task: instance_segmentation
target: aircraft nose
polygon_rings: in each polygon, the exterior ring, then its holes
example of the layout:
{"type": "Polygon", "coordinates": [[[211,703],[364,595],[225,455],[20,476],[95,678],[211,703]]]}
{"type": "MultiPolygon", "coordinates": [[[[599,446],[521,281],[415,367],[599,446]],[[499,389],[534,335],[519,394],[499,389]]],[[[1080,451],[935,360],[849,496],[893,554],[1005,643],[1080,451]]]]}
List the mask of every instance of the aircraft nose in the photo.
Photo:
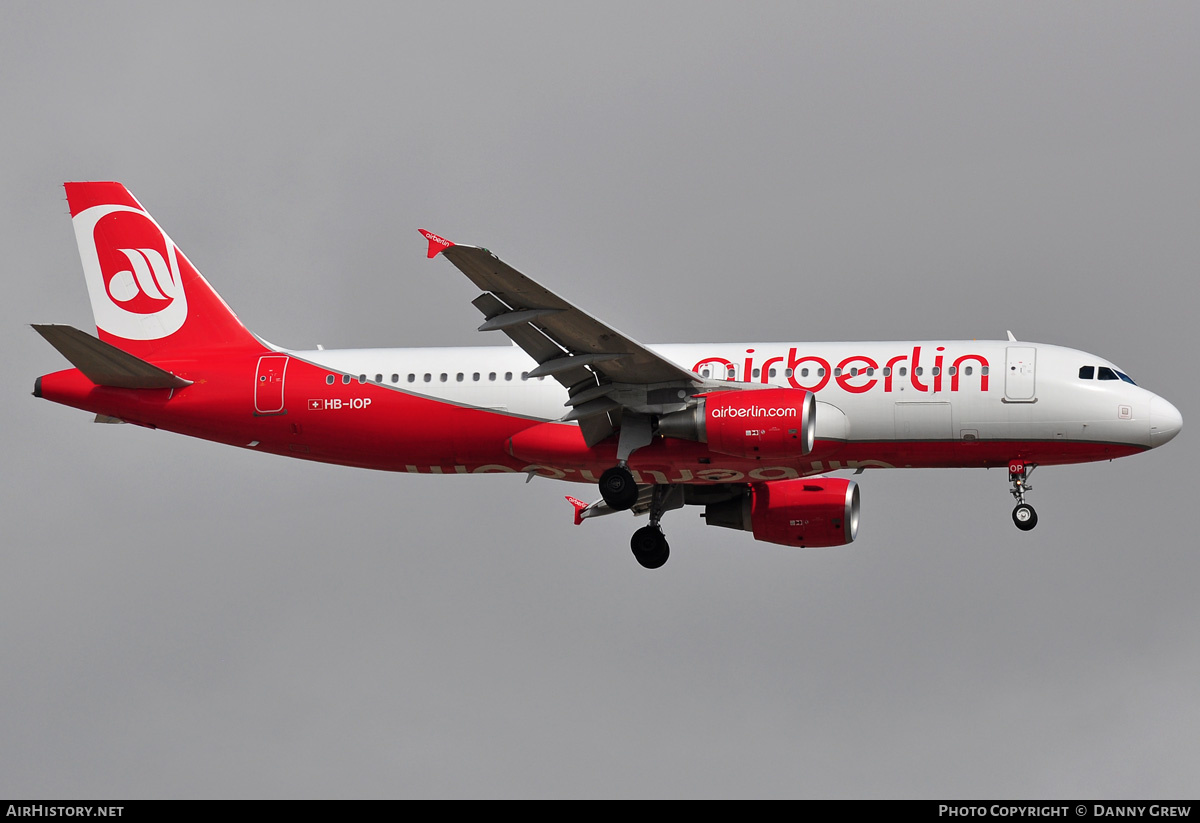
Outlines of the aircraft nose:
{"type": "Polygon", "coordinates": [[[1179,411],[1170,402],[1156,395],[1152,400],[1150,406],[1150,443],[1152,448],[1163,445],[1175,437],[1180,431],[1182,427],[1182,417],[1179,411]]]}

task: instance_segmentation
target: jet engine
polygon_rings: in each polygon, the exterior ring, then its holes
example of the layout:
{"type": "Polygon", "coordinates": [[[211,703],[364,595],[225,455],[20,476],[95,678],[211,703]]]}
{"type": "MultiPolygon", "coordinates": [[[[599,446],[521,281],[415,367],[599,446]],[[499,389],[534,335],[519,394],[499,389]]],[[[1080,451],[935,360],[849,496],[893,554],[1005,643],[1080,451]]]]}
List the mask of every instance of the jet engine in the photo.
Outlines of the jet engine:
{"type": "Polygon", "coordinates": [[[852,480],[837,478],[813,477],[751,484],[744,494],[731,500],[707,505],[703,515],[708,525],[752,531],[756,540],[803,548],[815,548],[845,545],[855,540],[858,525],[860,496],[857,484],[852,480]]]}
{"type": "Polygon", "coordinates": [[[775,388],[758,390],[712,392],[698,397],[697,404],[687,409],[662,416],[658,422],[658,432],[662,435],[706,443],[711,452],[743,458],[792,458],[806,455],[813,450],[815,431],[815,401],[812,393],[801,389],[775,388]]]}

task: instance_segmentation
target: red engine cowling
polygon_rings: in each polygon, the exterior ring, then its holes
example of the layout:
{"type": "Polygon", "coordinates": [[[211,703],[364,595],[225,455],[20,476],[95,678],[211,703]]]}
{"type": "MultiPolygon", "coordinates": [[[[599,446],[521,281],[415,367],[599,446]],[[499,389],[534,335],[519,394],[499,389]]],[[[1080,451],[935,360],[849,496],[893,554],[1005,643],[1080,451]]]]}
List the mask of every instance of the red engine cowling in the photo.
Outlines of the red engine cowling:
{"type": "Polygon", "coordinates": [[[708,524],[753,532],[755,539],[789,546],[808,548],[840,546],[852,542],[857,535],[860,501],[858,486],[853,480],[817,477],[752,484],[744,495],[736,499],[706,506],[704,516],[708,524]]]}
{"type": "Polygon", "coordinates": [[[665,436],[696,440],[706,443],[711,451],[721,454],[745,458],[791,458],[805,455],[812,451],[815,435],[815,401],[813,393],[800,389],[775,388],[758,390],[712,392],[700,397],[697,405],[687,410],[667,415],[659,419],[659,433],[665,436]]]}

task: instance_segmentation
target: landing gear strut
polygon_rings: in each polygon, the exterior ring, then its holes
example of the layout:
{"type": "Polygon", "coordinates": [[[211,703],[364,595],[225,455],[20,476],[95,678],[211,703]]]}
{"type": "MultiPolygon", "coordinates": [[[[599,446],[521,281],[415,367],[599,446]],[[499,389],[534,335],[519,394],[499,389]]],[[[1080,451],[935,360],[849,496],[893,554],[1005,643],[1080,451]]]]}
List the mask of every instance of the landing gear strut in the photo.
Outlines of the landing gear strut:
{"type": "Polygon", "coordinates": [[[635,531],[631,541],[631,548],[636,559],[646,569],[657,569],[666,563],[670,554],[669,545],[660,526],[662,515],[667,510],[681,507],[683,503],[683,489],[679,486],[660,485],[654,487],[649,510],[650,524],[635,531]]]}
{"type": "Polygon", "coordinates": [[[1009,462],[1009,478],[1014,487],[1010,491],[1017,503],[1012,513],[1013,520],[1018,529],[1029,531],[1037,525],[1038,519],[1036,512],[1032,506],[1026,503],[1024,498],[1025,492],[1032,490],[1032,486],[1028,485],[1026,480],[1037,464],[1028,464],[1020,460],[1014,460],[1009,462]]]}

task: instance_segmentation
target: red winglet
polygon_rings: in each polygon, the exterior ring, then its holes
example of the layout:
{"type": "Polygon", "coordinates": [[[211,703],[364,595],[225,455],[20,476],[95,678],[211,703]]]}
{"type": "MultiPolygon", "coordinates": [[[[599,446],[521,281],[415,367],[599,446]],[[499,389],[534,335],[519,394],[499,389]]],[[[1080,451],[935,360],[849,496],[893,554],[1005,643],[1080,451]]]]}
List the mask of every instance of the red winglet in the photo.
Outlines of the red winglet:
{"type": "Polygon", "coordinates": [[[417,230],[428,240],[429,246],[427,254],[428,258],[433,258],[439,253],[454,246],[455,244],[425,229],[417,230]]]}
{"type": "Polygon", "coordinates": [[[582,522],[582,512],[587,508],[589,504],[571,496],[567,496],[564,498],[575,507],[574,518],[574,524],[579,526],[582,522]]]}

